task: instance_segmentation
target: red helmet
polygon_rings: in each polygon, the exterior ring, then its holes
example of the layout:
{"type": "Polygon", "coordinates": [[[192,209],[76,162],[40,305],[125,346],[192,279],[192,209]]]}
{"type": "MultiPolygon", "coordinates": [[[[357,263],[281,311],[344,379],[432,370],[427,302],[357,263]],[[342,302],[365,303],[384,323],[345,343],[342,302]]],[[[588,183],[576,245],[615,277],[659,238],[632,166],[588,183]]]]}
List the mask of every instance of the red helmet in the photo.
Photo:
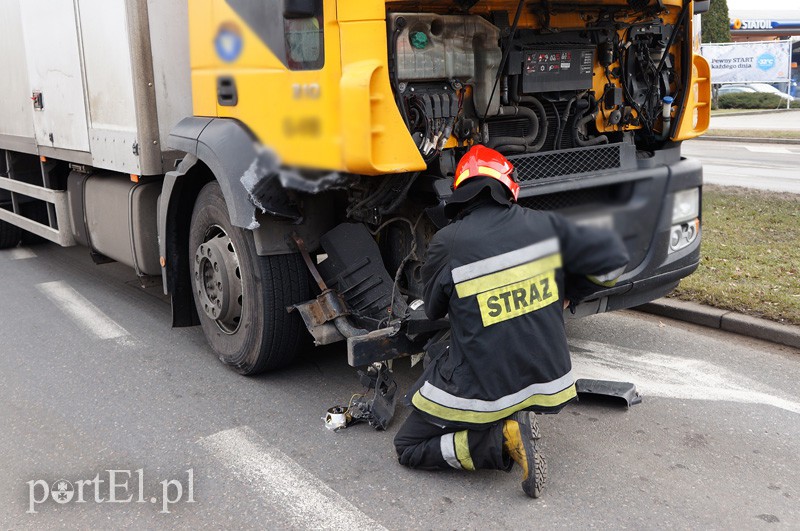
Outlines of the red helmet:
{"type": "Polygon", "coordinates": [[[520,189],[519,185],[515,182],[513,174],[514,170],[513,165],[500,153],[495,150],[482,145],[474,145],[461,159],[457,167],[453,190],[457,190],[466,181],[475,177],[486,177],[494,179],[503,184],[512,195],[514,201],[517,201],[520,189]]]}

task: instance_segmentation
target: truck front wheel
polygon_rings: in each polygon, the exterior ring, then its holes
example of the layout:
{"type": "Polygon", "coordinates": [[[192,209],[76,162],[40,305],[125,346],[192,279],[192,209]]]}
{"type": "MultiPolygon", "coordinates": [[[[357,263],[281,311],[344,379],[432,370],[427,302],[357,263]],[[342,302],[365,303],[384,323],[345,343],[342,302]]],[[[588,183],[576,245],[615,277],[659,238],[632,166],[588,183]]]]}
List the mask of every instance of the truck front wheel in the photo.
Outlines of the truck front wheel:
{"type": "Polygon", "coordinates": [[[227,207],[219,185],[212,181],[202,189],[195,204],[192,216],[189,241],[190,271],[193,281],[194,300],[204,334],[209,344],[221,361],[243,374],[249,375],[285,366],[294,359],[303,342],[305,328],[297,312],[287,313],[286,307],[309,299],[308,278],[300,254],[258,257],[251,233],[230,223],[227,207]]]}

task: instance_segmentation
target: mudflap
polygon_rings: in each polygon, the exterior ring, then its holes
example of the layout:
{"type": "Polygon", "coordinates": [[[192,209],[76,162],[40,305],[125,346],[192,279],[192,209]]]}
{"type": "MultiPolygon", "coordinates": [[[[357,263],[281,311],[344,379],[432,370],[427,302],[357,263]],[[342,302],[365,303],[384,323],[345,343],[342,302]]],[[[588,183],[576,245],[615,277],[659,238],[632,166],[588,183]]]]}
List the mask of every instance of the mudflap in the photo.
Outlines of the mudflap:
{"type": "Polygon", "coordinates": [[[618,405],[628,407],[638,404],[642,402],[642,397],[637,390],[635,384],[628,382],[607,381],[603,380],[583,379],[576,380],[576,389],[580,401],[589,401],[594,400],[612,403],[618,405]]]}

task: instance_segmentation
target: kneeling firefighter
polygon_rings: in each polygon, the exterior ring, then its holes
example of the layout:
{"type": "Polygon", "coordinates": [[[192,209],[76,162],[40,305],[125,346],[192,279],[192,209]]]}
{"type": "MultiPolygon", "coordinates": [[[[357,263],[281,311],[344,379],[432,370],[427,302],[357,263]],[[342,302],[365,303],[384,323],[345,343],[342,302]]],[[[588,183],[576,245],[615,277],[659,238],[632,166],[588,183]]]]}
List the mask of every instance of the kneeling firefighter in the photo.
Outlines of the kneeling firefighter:
{"type": "Polygon", "coordinates": [[[516,461],[523,469],[522,489],[530,497],[540,496],[546,477],[546,464],[537,447],[538,430],[531,412],[556,413],[576,396],[562,312],[569,300],[581,300],[606,286],[612,286],[625,269],[629,259],[621,239],[611,230],[579,226],[554,213],[530,210],[515,204],[519,193],[511,164],[502,154],[483,146],[474,146],[458,164],[453,194],[445,206],[445,215],[453,221],[433,237],[422,273],[425,284],[424,303],[428,318],[439,319],[449,314],[452,335],[448,346],[429,350],[430,362],[407,396],[414,409],[393,440],[401,464],[414,468],[500,469],[509,471],[516,461]]]}

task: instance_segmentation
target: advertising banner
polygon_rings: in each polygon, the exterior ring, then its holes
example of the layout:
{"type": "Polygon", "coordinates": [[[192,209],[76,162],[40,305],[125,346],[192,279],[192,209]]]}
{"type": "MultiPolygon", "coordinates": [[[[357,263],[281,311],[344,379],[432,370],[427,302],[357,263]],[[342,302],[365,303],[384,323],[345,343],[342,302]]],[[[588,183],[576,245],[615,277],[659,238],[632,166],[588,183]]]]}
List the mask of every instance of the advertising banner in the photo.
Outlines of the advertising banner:
{"type": "Polygon", "coordinates": [[[703,44],[701,48],[701,55],[707,59],[711,66],[711,82],[717,84],[723,83],[784,82],[790,81],[791,59],[791,41],[767,41],[765,42],[744,42],[720,44],[703,44]]]}

